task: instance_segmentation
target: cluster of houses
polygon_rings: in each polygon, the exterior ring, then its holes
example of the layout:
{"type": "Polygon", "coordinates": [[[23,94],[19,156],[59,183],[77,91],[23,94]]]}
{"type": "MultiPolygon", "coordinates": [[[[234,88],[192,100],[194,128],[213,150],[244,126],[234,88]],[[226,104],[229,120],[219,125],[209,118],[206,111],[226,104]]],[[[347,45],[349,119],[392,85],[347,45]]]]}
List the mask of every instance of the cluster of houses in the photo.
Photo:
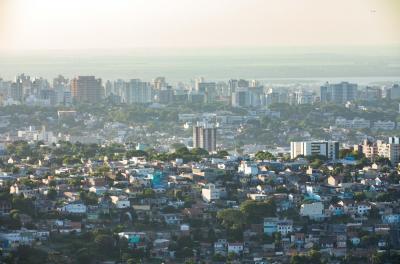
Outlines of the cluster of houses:
{"type": "MultiPolygon", "coordinates": [[[[399,200],[400,186],[398,181],[396,168],[374,164],[360,168],[331,161],[318,168],[312,168],[306,159],[300,158],[290,161],[280,160],[274,161],[260,160],[247,156],[227,156],[223,158],[205,158],[199,162],[185,162],[181,159],[165,162],[138,157],[111,161],[106,158],[98,160],[86,160],[72,166],[53,167],[52,156],[33,165],[6,156],[5,161],[20,169],[16,172],[1,172],[0,183],[2,192],[32,200],[35,212],[56,216],[51,218],[37,218],[20,209],[18,218],[22,225],[16,229],[0,227],[0,243],[3,250],[12,250],[20,244],[34,245],[38,243],[45,245],[52,233],[67,234],[77,234],[98,228],[110,227],[121,224],[126,228],[115,235],[127,239],[130,248],[149,248],[153,257],[175,259],[175,251],[169,246],[178,237],[194,237],[194,230],[207,234],[211,228],[215,233],[213,240],[202,237],[195,254],[203,259],[211,258],[216,255],[250,259],[270,258],[281,260],[297,254],[304,254],[311,250],[318,250],[328,256],[343,257],[350,254],[368,258],[376,251],[400,247],[400,211],[399,200]],[[259,223],[245,224],[240,239],[231,240],[217,217],[219,211],[226,209],[240,210],[240,205],[247,200],[258,202],[273,200],[276,207],[275,215],[266,216],[259,223]],[[157,224],[156,229],[142,227],[147,223],[157,224]],[[207,224],[193,227],[194,220],[207,224]]],[[[5,217],[13,214],[13,200],[0,200],[0,216],[5,217]]]]}

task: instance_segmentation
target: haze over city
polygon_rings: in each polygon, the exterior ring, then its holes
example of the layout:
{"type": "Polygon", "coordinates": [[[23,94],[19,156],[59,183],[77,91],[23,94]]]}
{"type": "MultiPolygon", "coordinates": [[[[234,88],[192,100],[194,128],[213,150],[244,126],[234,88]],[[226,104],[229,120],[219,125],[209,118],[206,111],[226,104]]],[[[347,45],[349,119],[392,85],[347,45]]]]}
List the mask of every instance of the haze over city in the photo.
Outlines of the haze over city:
{"type": "Polygon", "coordinates": [[[286,0],[210,0],[196,1],[174,0],[165,1],[161,0],[119,0],[115,1],[103,0],[34,0],[0,0],[0,37],[2,50],[48,50],[123,49],[156,47],[160,48],[183,47],[187,48],[200,47],[219,47],[232,46],[236,47],[267,46],[313,46],[324,45],[328,46],[367,45],[391,45],[400,43],[400,19],[398,15],[400,4],[397,0],[340,0],[334,1],[322,0],[302,0],[298,1],[286,0]]]}
{"type": "Polygon", "coordinates": [[[0,0],[0,264],[122,264],[149,263],[220,264],[225,263],[280,264],[392,264],[400,262],[400,0],[78,0],[0,0]]]}

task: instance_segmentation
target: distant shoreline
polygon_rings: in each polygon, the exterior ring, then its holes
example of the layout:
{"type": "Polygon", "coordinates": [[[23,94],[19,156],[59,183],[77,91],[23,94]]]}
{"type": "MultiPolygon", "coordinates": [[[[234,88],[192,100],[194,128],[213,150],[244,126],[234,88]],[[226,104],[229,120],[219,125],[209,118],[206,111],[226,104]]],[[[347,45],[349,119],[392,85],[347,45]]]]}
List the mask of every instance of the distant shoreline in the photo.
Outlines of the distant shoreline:
{"type": "Polygon", "coordinates": [[[364,85],[374,83],[400,82],[400,49],[396,46],[387,48],[359,47],[326,48],[294,47],[277,48],[271,47],[259,48],[195,49],[185,49],[159,50],[155,49],[108,51],[95,50],[90,52],[78,51],[38,51],[4,54],[0,53],[0,78],[10,80],[20,73],[51,79],[60,74],[68,78],[80,75],[94,75],[105,80],[128,79],[139,78],[145,81],[150,81],[159,76],[164,76],[170,84],[176,84],[180,82],[189,83],[197,77],[203,77],[210,81],[226,81],[230,79],[256,79],[262,82],[286,83],[291,82],[312,83],[350,81],[364,85]]]}

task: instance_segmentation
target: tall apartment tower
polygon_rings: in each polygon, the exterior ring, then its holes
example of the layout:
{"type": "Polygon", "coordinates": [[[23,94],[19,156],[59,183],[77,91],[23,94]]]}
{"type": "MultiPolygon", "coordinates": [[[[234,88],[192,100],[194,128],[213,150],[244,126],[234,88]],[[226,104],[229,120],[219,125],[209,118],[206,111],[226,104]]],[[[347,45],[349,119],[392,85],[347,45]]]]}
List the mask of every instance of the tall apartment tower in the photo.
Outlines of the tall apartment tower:
{"type": "Polygon", "coordinates": [[[216,132],[217,128],[213,125],[209,124],[205,122],[198,122],[193,128],[193,147],[196,148],[201,148],[207,150],[208,152],[212,152],[216,151],[216,132]]]}
{"type": "Polygon", "coordinates": [[[320,87],[320,94],[321,102],[326,103],[326,102],[330,102],[340,104],[348,102],[346,101],[351,101],[356,99],[357,95],[357,84],[354,84],[346,82],[340,82],[342,83],[335,84],[331,84],[327,83],[324,85],[320,87]]]}
{"type": "Polygon", "coordinates": [[[153,92],[150,83],[144,82],[139,79],[131,79],[128,83],[126,87],[125,97],[126,97],[125,101],[131,104],[136,103],[143,104],[150,103],[154,100],[152,100],[153,96],[153,92]]]}
{"type": "Polygon", "coordinates": [[[9,95],[13,100],[22,102],[24,97],[23,93],[23,89],[22,82],[21,83],[18,79],[16,82],[11,84],[11,87],[9,95]]]}
{"type": "Polygon", "coordinates": [[[205,101],[208,103],[215,101],[216,93],[216,83],[214,82],[200,82],[196,84],[196,91],[199,93],[204,94],[205,98],[205,101]]]}
{"type": "Polygon", "coordinates": [[[80,76],[71,80],[71,92],[74,99],[78,102],[83,102],[94,103],[98,102],[102,99],[104,91],[103,90],[102,83],[101,79],[97,79],[93,76],[80,76]]]}

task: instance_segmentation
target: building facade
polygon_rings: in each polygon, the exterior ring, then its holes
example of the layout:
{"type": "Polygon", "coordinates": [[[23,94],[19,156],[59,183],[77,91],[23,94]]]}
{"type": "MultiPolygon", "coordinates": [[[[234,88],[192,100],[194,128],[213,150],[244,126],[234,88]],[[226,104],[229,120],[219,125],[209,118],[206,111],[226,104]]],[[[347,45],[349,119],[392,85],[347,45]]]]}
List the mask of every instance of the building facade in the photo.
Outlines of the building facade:
{"type": "Polygon", "coordinates": [[[216,151],[216,139],[217,129],[214,125],[203,122],[202,123],[198,122],[196,126],[193,127],[193,147],[196,148],[201,148],[207,150],[208,152],[212,152],[216,151]]]}
{"type": "Polygon", "coordinates": [[[329,102],[341,104],[346,102],[355,100],[355,99],[357,95],[357,84],[354,84],[346,82],[342,82],[338,84],[331,84],[327,83],[324,85],[320,87],[320,94],[321,102],[329,102]]]}
{"type": "Polygon", "coordinates": [[[309,156],[318,155],[324,156],[328,159],[334,160],[339,158],[339,142],[335,141],[306,141],[302,142],[291,142],[291,159],[295,159],[299,155],[305,156],[309,156]]]}
{"type": "Polygon", "coordinates": [[[76,78],[72,79],[71,84],[71,90],[72,96],[75,101],[79,102],[98,103],[103,97],[103,90],[102,83],[101,79],[97,79],[93,76],[79,76],[76,78]]]}

